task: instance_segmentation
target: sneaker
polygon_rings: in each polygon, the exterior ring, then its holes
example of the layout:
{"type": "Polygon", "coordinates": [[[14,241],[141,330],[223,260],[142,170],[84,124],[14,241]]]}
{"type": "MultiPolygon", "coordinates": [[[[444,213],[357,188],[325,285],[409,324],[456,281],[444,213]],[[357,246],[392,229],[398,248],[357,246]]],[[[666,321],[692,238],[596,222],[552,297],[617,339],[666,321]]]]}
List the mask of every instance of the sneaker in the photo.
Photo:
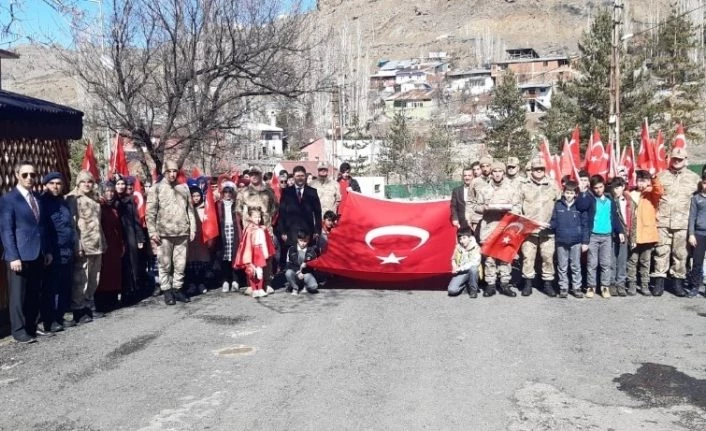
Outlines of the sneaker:
{"type": "Polygon", "coordinates": [[[574,297],[579,298],[579,299],[584,298],[584,294],[580,288],[576,289],[573,289],[572,293],[574,297]]]}
{"type": "Polygon", "coordinates": [[[224,281],[222,285],[222,292],[225,293],[229,292],[230,290],[230,283],[229,283],[226,281],[224,281]]]}
{"type": "Polygon", "coordinates": [[[265,290],[267,294],[271,294],[275,293],[275,290],[269,285],[267,285],[265,290]]]}
{"type": "Polygon", "coordinates": [[[252,296],[253,294],[253,290],[251,286],[248,286],[243,293],[245,294],[243,295],[252,296]]]}
{"type": "Polygon", "coordinates": [[[291,295],[296,296],[300,295],[299,294],[299,290],[295,288],[293,289],[292,290],[291,295]]]}
{"type": "Polygon", "coordinates": [[[206,288],[205,284],[202,283],[198,285],[198,290],[201,294],[205,294],[207,291],[207,286],[206,288]]]}
{"type": "Polygon", "coordinates": [[[610,298],[611,296],[611,295],[609,287],[603,286],[601,288],[601,296],[605,299],[610,298]]]}
{"type": "Polygon", "coordinates": [[[268,296],[266,292],[262,289],[257,289],[259,290],[254,290],[252,293],[252,297],[255,298],[260,298],[268,296]]]}
{"type": "Polygon", "coordinates": [[[699,289],[697,288],[693,288],[695,289],[691,289],[687,290],[688,297],[695,297],[699,295],[699,289]]]}
{"type": "Polygon", "coordinates": [[[592,298],[594,297],[595,289],[594,287],[587,287],[585,295],[586,298],[592,298]]]}
{"type": "Polygon", "coordinates": [[[559,294],[559,298],[567,298],[568,296],[568,290],[564,289],[560,289],[559,294]]]}
{"type": "Polygon", "coordinates": [[[238,292],[240,287],[236,280],[231,283],[230,291],[231,290],[233,292],[238,292]]]}

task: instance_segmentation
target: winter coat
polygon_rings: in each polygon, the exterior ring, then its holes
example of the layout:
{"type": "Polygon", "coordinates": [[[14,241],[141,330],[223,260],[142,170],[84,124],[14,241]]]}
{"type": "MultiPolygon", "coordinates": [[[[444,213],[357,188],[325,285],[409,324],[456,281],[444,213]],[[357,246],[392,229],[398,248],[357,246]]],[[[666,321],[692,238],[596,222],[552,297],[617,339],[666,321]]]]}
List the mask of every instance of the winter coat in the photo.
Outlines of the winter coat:
{"type": "Polygon", "coordinates": [[[77,188],[68,194],[66,199],[71,211],[74,225],[76,229],[77,236],[75,249],[87,256],[100,255],[104,253],[107,248],[107,243],[101,225],[101,204],[94,198],[92,193],[84,194],[77,188]]]}
{"type": "MultiPolygon", "coordinates": [[[[555,182],[546,176],[542,180],[538,181],[531,178],[517,185],[517,182],[509,181],[509,184],[514,188],[519,190],[521,210],[523,215],[528,218],[541,223],[549,223],[552,216],[555,202],[561,197],[561,193],[555,182]]],[[[542,233],[552,233],[546,231],[542,233]]],[[[532,235],[537,236],[537,234],[532,235]]]]}
{"type": "Polygon", "coordinates": [[[170,237],[190,236],[195,234],[195,222],[193,208],[190,193],[186,185],[182,184],[170,184],[167,180],[162,180],[151,188],[147,196],[146,221],[149,236],[170,237]]]}
{"type": "Polygon", "coordinates": [[[706,236],[706,197],[701,193],[697,193],[692,196],[689,214],[688,229],[688,235],[693,235],[706,236]]]}
{"type": "Polygon", "coordinates": [[[485,186],[478,188],[473,208],[476,213],[482,216],[480,227],[480,240],[482,244],[490,235],[497,226],[502,218],[507,212],[520,213],[519,191],[504,179],[499,184],[492,181],[485,186]],[[492,209],[496,205],[509,206],[510,209],[492,209]],[[486,205],[491,207],[484,208],[486,205]]]}
{"type": "Polygon", "coordinates": [[[67,201],[61,196],[56,197],[48,193],[44,193],[40,198],[45,215],[50,222],[52,228],[47,230],[47,234],[50,235],[50,242],[54,259],[59,263],[65,264],[71,261],[75,253],[75,249],[77,238],[72,216],[71,210],[67,201]]]}
{"type": "Polygon", "coordinates": [[[102,231],[105,236],[107,246],[102,258],[101,272],[97,291],[101,293],[108,293],[112,294],[125,293],[133,293],[136,285],[132,282],[134,275],[127,272],[124,265],[126,250],[118,206],[120,205],[118,201],[101,203],[101,219],[102,231]],[[124,278],[127,276],[131,277],[128,279],[124,278]]]}
{"type": "Polygon", "coordinates": [[[475,238],[472,238],[468,248],[463,248],[460,244],[456,244],[451,260],[452,272],[456,273],[464,271],[468,271],[473,268],[478,268],[481,263],[481,253],[479,245],[476,243],[475,238]]]}
{"type": "Polygon", "coordinates": [[[317,190],[321,206],[322,214],[329,210],[335,213],[337,212],[338,206],[341,200],[341,193],[339,184],[335,181],[329,178],[324,181],[317,177],[309,183],[309,186],[317,190]]]}
{"type": "Polygon", "coordinates": [[[556,244],[570,246],[580,243],[585,244],[589,243],[591,228],[588,218],[588,212],[579,210],[575,202],[569,206],[564,199],[561,199],[554,204],[550,224],[550,228],[554,231],[556,244]]]}
{"type": "Polygon", "coordinates": [[[664,190],[659,203],[657,214],[657,227],[675,229],[688,229],[688,214],[691,198],[697,187],[697,185],[700,180],[699,175],[685,168],[679,171],[667,170],[662,172],[657,175],[658,179],[662,183],[664,190]]]}
{"type": "MultiPolygon", "coordinates": [[[[620,219],[619,211],[615,202],[612,197],[606,194],[605,197],[610,202],[611,210],[611,222],[611,232],[614,236],[625,232],[622,226],[620,219]]],[[[595,219],[597,203],[593,207],[593,216],[589,215],[593,219],[594,223],[591,223],[591,233],[593,234],[595,219]]],[[[594,196],[594,203],[599,199],[594,196]]]]}
{"type": "MultiPolygon", "coordinates": [[[[298,250],[298,245],[292,245],[288,250],[287,268],[295,271],[299,271],[302,263],[307,262],[316,258],[317,254],[316,250],[314,246],[308,246],[305,251],[305,255],[303,261],[299,259],[298,250]]],[[[300,272],[305,273],[313,272],[312,270],[308,265],[300,272]]]]}
{"type": "MultiPolygon", "coordinates": [[[[242,233],[242,222],[240,218],[240,215],[237,210],[236,201],[232,201],[231,210],[231,214],[233,222],[234,233],[233,234],[232,257],[232,261],[235,262],[238,247],[242,233]]],[[[225,228],[226,224],[225,209],[224,201],[221,200],[217,202],[217,214],[219,229],[219,234],[217,247],[219,259],[225,254],[223,248],[225,243],[224,239],[226,236],[225,228]]]]}
{"type": "Polygon", "coordinates": [[[632,200],[636,205],[636,209],[633,214],[632,230],[630,233],[630,244],[644,244],[657,243],[659,240],[659,234],[657,226],[657,211],[664,189],[658,177],[652,179],[651,186],[641,193],[636,191],[631,193],[632,200]]]}
{"type": "Polygon", "coordinates": [[[208,245],[203,241],[202,224],[204,216],[205,205],[202,202],[198,207],[194,207],[196,229],[194,239],[188,243],[187,258],[187,262],[209,262],[211,259],[211,254],[208,245]]]}
{"type": "Polygon", "coordinates": [[[272,189],[264,185],[259,189],[249,184],[247,187],[237,192],[236,203],[236,208],[240,216],[241,220],[248,220],[248,208],[260,207],[262,211],[263,221],[263,225],[269,228],[277,214],[278,208],[278,202],[272,189]]]}

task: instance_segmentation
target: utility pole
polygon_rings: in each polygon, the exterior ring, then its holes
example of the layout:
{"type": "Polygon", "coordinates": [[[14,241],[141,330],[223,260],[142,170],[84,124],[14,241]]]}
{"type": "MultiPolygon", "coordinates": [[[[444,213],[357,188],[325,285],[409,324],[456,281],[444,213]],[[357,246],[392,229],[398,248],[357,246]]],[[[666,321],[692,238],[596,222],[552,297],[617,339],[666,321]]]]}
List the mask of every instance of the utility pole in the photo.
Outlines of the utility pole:
{"type": "Polygon", "coordinates": [[[609,124],[612,125],[612,133],[609,134],[610,138],[614,144],[614,149],[620,150],[620,86],[621,77],[620,70],[620,52],[622,39],[623,13],[623,4],[622,0],[614,0],[613,9],[613,25],[611,51],[610,74],[610,89],[609,124]]]}

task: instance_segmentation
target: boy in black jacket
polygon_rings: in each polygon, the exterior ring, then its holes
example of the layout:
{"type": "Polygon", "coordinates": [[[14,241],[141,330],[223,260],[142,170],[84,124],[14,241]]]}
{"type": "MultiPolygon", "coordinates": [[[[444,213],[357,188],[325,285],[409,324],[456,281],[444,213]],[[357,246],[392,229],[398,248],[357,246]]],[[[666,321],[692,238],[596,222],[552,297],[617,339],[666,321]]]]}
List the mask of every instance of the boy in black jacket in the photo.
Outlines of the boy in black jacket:
{"type": "Polygon", "coordinates": [[[308,293],[318,293],[318,283],[311,269],[307,267],[307,262],[317,257],[316,248],[309,245],[311,236],[302,230],[297,233],[297,244],[289,248],[287,258],[287,264],[285,273],[285,277],[289,285],[292,295],[298,295],[303,285],[308,293]]]}
{"type": "Polygon", "coordinates": [[[554,230],[557,256],[557,269],[559,288],[559,297],[564,298],[568,297],[569,282],[568,269],[571,268],[571,283],[573,295],[578,298],[583,298],[581,287],[582,280],[581,269],[581,252],[588,249],[590,229],[587,210],[582,211],[578,208],[576,200],[578,192],[578,183],[570,180],[565,183],[563,191],[563,197],[555,203],[549,227],[554,230]]]}

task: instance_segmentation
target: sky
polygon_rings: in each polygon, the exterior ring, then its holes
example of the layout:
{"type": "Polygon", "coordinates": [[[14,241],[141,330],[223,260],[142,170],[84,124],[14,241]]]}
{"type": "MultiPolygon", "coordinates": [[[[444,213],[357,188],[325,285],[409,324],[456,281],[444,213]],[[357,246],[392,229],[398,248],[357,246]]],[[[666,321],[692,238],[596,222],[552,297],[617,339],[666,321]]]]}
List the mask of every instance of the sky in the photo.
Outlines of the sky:
{"type": "MultiPolygon", "coordinates": [[[[69,45],[71,24],[69,20],[54,10],[48,5],[53,0],[0,0],[0,23],[7,23],[9,15],[6,9],[6,5],[12,2],[19,4],[18,20],[13,26],[13,30],[18,36],[0,39],[0,48],[7,48],[15,45],[27,43],[32,40],[45,43],[57,43],[63,45],[69,45]]],[[[78,6],[86,13],[88,18],[87,22],[96,22],[96,34],[100,33],[99,20],[99,0],[77,0],[78,6]]],[[[315,8],[317,0],[300,0],[303,8],[307,10],[315,8]]],[[[102,0],[105,8],[104,14],[112,0],[102,0]]],[[[293,2],[295,0],[281,0],[284,4],[293,2]]]]}

